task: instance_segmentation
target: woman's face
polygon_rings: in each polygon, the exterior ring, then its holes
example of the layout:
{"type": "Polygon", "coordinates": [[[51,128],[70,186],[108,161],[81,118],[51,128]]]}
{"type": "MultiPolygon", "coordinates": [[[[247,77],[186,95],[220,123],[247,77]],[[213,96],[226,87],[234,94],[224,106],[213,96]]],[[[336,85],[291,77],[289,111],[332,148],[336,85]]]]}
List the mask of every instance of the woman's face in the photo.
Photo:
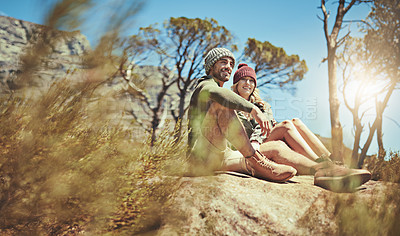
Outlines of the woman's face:
{"type": "Polygon", "coordinates": [[[253,78],[249,77],[243,77],[238,81],[237,88],[238,94],[244,98],[248,100],[250,96],[253,92],[255,88],[255,82],[253,78]]]}

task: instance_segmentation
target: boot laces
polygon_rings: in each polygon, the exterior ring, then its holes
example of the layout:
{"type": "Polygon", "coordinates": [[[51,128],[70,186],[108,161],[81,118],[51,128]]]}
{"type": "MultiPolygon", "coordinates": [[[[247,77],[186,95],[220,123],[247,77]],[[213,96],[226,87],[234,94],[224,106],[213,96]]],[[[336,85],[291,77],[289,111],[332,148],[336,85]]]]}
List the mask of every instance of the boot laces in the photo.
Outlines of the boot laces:
{"type": "MultiPolygon", "coordinates": [[[[257,158],[254,153],[254,155],[246,158],[247,159],[251,158],[255,160],[257,163],[257,164],[266,169],[274,170],[273,169],[275,168],[272,166],[273,162],[264,156],[261,152],[257,150],[256,152],[258,152],[260,158],[257,158]]],[[[245,166],[249,174],[250,172],[252,176],[255,176],[255,170],[253,166],[246,160],[245,163],[246,164],[245,166]]]]}
{"type": "Polygon", "coordinates": [[[273,168],[272,164],[273,162],[267,158],[261,153],[257,150],[258,153],[260,158],[256,158],[254,154],[252,157],[252,158],[256,160],[257,163],[261,166],[265,168],[270,169],[272,170],[273,168]]]}

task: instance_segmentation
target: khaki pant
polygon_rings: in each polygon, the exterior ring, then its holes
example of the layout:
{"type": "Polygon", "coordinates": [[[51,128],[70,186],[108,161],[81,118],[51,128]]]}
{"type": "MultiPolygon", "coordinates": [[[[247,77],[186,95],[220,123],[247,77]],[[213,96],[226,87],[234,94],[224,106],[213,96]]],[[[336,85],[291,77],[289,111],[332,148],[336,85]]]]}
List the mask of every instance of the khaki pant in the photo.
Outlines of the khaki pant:
{"type": "Polygon", "coordinates": [[[250,174],[247,169],[245,162],[245,158],[239,151],[235,151],[228,147],[223,150],[217,148],[202,135],[197,140],[191,152],[192,163],[196,163],[197,167],[203,169],[199,172],[205,171],[205,175],[217,170],[232,171],[241,173],[250,174]]]}
{"type": "Polygon", "coordinates": [[[217,170],[227,170],[248,173],[245,167],[244,155],[249,156],[253,155],[255,151],[251,145],[248,137],[243,127],[234,110],[229,109],[215,102],[211,104],[211,105],[204,119],[201,129],[201,134],[197,139],[191,151],[190,157],[192,166],[190,171],[197,175],[207,175],[212,174],[217,170]],[[228,141],[239,151],[234,151],[227,146],[228,141]]]}

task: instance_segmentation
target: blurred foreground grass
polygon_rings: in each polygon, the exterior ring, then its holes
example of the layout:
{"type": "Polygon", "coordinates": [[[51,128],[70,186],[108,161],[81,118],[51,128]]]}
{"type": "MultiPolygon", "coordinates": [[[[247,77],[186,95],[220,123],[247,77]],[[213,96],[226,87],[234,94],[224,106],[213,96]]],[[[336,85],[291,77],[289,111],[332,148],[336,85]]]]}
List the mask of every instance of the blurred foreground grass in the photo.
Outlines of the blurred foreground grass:
{"type": "Polygon", "coordinates": [[[157,218],[148,219],[146,215],[156,216],[158,212],[151,212],[159,206],[173,190],[174,181],[156,181],[166,174],[179,174],[180,166],[184,160],[184,142],[173,140],[173,131],[166,129],[162,132],[154,146],[150,146],[149,140],[137,140],[139,136],[118,126],[118,122],[109,122],[102,117],[105,111],[100,98],[93,98],[97,84],[88,82],[72,83],[65,79],[52,85],[48,91],[38,96],[26,98],[14,96],[1,99],[0,123],[0,234],[41,234],[61,234],[83,231],[96,233],[127,229],[131,232],[143,230],[157,223],[157,218]]]}

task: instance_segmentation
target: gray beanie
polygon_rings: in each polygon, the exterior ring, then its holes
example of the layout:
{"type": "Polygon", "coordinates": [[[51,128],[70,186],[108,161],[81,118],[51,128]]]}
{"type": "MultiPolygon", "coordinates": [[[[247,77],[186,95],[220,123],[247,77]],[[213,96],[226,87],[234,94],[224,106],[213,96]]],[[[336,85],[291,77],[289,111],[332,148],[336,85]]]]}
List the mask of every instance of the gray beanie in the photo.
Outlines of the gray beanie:
{"type": "Polygon", "coordinates": [[[223,57],[229,57],[233,59],[233,63],[235,64],[235,58],[232,52],[227,49],[223,48],[213,48],[213,49],[209,51],[205,57],[204,61],[204,65],[206,73],[207,74],[208,74],[213,65],[220,59],[223,57]]]}

